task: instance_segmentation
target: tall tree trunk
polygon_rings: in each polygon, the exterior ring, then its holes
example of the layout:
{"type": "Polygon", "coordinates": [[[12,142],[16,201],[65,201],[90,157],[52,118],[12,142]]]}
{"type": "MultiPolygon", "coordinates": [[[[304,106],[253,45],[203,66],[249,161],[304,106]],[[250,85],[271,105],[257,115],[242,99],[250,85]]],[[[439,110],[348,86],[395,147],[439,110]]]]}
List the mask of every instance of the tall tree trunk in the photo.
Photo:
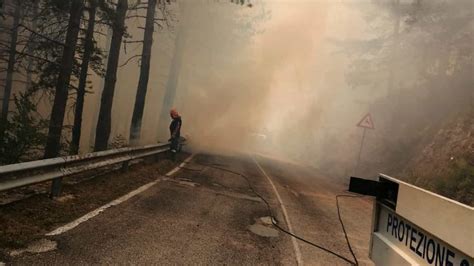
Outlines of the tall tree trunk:
{"type": "Polygon", "coordinates": [[[139,79],[134,108],[130,130],[130,141],[138,140],[140,136],[142,120],[146,96],[149,77],[151,54],[151,50],[153,42],[154,24],[155,12],[157,0],[148,0],[148,4],[144,34],[143,46],[142,50],[140,74],[139,79]]]}
{"type": "MultiPolygon", "coordinates": [[[[28,60],[27,70],[26,77],[26,91],[30,91],[32,87],[32,80],[33,62],[33,58],[29,57],[28,60]]],[[[37,20],[39,5],[39,0],[32,0],[33,5],[32,6],[33,10],[33,14],[32,28],[35,32],[37,29],[38,18],[37,20]]],[[[36,44],[30,43],[28,44],[27,45],[27,50],[28,54],[32,54],[35,48],[36,44]]],[[[30,41],[31,43],[31,38],[30,41]]]]}
{"type": "MultiPolygon", "coordinates": [[[[18,1],[11,1],[15,5],[12,29],[11,34],[9,52],[9,56],[7,68],[7,72],[5,85],[4,90],[4,95],[2,105],[1,121],[5,121],[8,117],[9,105],[11,93],[13,82],[13,77],[16,58],[16,50],[18,35],[18,28],[20,20],[21,3],[18,1]]],[[[0,134],[4,134],[2,131],[0,134]]]]}
{"type": "Polygon", "coordinates": [[[111,129],[111,112],[115,87],[118,64],[122,40],[125,30],[125,20],[128,7],[128,0],[119,0],[116,9],[115,19],[113,23],[113,30],[109,53],[104,86],[101,98],[101,103],[96,131],[96,135],[94,149],[96,151],[106,150],[111,129]]]}
{"type": "Polygon", "coordinates": [[[70,10],[70,14],[66,36],[66,40],[61,62],[62,66],[59,73],[55,90],[55,96],[49,125],[49,129],[45,151],[44,158],[58,157],[60,150],[60,145],[61,133],[64,119],[68,96],[68,91],[76,47],[80,25],[81,16],[83,7],[83,0],[72,0],[70,10]]]}
{"type": "Polygon", "coordinates": [[[70,154],[74,155],[78,153],[80,141],[81,134],[82,120],[84,101],[85,94],[86,90],[87,79],[90,59],[94,48],[93,37],[95,25],[96,7],[96,0],[90,0],[90,5],[88,11],[89,14],[88,21],[87,31],[85,37],[85,43],[84,52],[81,65],[81,70],[79,80],[74,117],[74,123],[72,131],[72,140],[70,148],[70,154]]]}

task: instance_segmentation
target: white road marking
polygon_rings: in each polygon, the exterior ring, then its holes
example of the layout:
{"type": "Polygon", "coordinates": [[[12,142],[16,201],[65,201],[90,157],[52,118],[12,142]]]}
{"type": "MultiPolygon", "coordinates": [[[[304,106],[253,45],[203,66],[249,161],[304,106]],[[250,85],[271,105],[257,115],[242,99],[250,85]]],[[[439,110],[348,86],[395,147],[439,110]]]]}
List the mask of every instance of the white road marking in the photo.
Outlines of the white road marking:
{"type": "Polygon", "coordinates": [[[165,175],[170,176],[176,173],[177,172],[183,167],[191,161],[192,159],[195,155],[196,154],[193,154],[184,161],[177,167],[172,170],[165,175]]]}
{"type": "MultiPolygon", "coordinates": [[[[79,218],[72,222],[58,228],[53,231],[46,234],[46,236],[52,236],[62,234],[76,227],[80,224],[96,216],[110,207],[115,206],[121,203],[146,190],[157,183],[158,183],[159,179],[144,185],[133,191],[109,203],[98,208],[79,218]]],[[[191,161],[195,154],[193,154],[177,167],[172,170],[165,175],[170,176],[181,170],[179,169],[190,161],[191,161]]]]}
{"type": "MultiPolygon", "coordinates": [[[[284,205],[281,197],[276,187],[270,177],[261,166],[256,159],[252,156],[253,161],[255,162],[259,169],[267,179],[271,185],[276,195],[282,210],[286,223],[288,227],[288,231],[293,234],[295,234],[292,227],[287,211],[284,205]]],[[[301,252],[298,244],[295,238],[291,236],[292,243],[294,248],[296,259],[298,265],[303,265],[303,262],[301,252]]]]}

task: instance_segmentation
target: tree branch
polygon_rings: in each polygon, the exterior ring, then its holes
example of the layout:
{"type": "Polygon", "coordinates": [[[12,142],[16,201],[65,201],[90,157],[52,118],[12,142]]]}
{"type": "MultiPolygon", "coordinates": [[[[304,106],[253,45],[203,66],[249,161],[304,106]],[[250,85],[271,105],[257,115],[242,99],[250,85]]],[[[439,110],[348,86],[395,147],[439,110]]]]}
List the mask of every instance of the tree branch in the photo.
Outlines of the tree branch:
{"type": "Polygon", "coordinates": [[[43,38],[49,41],[61,46],[65,46],[65,44],[58,41],[52,39],[31,29],[26,26],[22,24],[19,24],[19,27],[22,27],[27,30],[33,34],[43,38]]]}
{"type": "Polygon", "coordinates": [[[141,54],[137,54],[139,55],[135,55],[127,59],[124,63],[119,66],[120,67],[122,67],[129,63],[132,59],[139,57],[141,57],[141,54]]]}
{"type": "Polygon", "coordinates": [[[56,62],[51,61],[47,59],[39,57],[26,53],[18,51],[15,52],[19,55],[21,55],[33,58],[49,63],[59,66],[60,66],[62,65],[56,62]]]}

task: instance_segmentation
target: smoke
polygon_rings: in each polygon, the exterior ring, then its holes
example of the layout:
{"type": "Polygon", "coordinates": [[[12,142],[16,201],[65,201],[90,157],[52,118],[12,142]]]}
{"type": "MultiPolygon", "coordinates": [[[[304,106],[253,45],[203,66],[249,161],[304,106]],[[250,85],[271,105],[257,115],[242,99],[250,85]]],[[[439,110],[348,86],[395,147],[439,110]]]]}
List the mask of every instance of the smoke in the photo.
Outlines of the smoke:
{"type": "Polygon", "coordinates": [[[181,1],[183,37],[183,53],[178,72],[175,105],[183,116],[184,126],[183,133],[188,136],[194,148],[209,151],[239,150],[261,152],[310,164],[338,176],[361,175],[374,176],[381,172],[394,173],[439,126],[449,117],[472,107],[472,66],[472,16],[468,1],[400,1],[397,6],[395,1],[288,1],[269,0],[255,2],[252,8],[241,7],[222,1],[181,1]],[[355,169],[364,130],[355,125],[366,113],[371,113],[377,129],[366,131],[359,170],[355,169]]]}
{"type": "Polygon", "coordinates": [[[242,149],[254,145],[256,133],[283,132],[291,121],[305,118],[310,109],[316,92],[311,85],[314,78],[313,72],[324,32],[327,7],[326,3],[302,3],[295,5],[285,2],[278,3],[258,2],[252,9],[220,3],[198,5],[188,2],[184,5],[193,5],[185,10],[192,10],[192,19],[186,19],[186,46],[177,90],[182,92],[177,104],[184,116],[185,130],[190,136],[193,142],[204,148],[221,148],[242,149]],[[244,27],[252,23],[251,29],[244,27]]]}
{"type": "MultiPolygon", "coordinates": [[[[237,5],[228,0],[181,0],[169,2],[169,24],[162,22],[163,13],[156,12],[161,24],[154,33],[150,74],[139,143],[127,143],[139,75],[143,33],[143,9],[135,10],[126,21],[128,37],[121,52],[112,112],[112,132],[109,142],[118,146],[148,144],[169,139],[167,110],[173,106],[181,113],[184,123],[183,132],[194,149],[213,152],[240,151],[265,153],[317,167],[332,176],[375,176],[380,172],[395,175],[408,172],[406,166],[433,142],[436,134],[459,116],[474,116],[474,78],[473,74],[474,10],[472,0],[250,0],[252,7],[237,5]],[[369,112],[373,118],[376,129],[366,131],[356,124],[369,112]]],[[[89,152],[94,142],[103,78],[91,72],[84,108],[80,153],[89,152]]],[[[97,27],[96,43],[107,54],[110,44],[111,28],[97,27]]],[[[49,114],[50,106],[42,103],[38,109],[41,114],[49,114]]],[[[472,133],[458,132],[454,135],[472,139],[472,133]]],[[[65,124],[72,125],[72,112],[68,112],[65,124]]],[[[70,97],[68,109],[72,110],[74,97],[70,97]]],[[[453,152],[449,147],[442,147],[445,152],[453,152]]],[[[470,143],[461,138],[460,143],[470,143]]]]}
{"type": "MultiPolygon", "coordinates": [[[[207,150],[226,149],[249,150],[274,154],[299,160],[312,156],[315,161],[319,143],[317,137],[324,133],[319,130],[332,130],[329,126],[337,121],[326,121],[331,105],[343,92],[345,59],[341,56],[334,56],[329,39],[357,33],[357,26],[352,26],[350,30],[341,25],[349,20],[334,20],[331,16],[337,14],[340,18],[354,16],[341,4],[335,5],[327,1],[258,1],[251,10],[221,3],[201,4],[185,2],[185,10],[193,14],[186,15],[183,27],[186,31],[186,43],[177,91],[181,94],[176,104],[184,116],[184,132],[188,134],[194,146],[207,150]],[[252,21],[253,29],[242,28],[250,22],[252,21]]],[[[339,117],[337,123],[347,119],[339,117]]]]}

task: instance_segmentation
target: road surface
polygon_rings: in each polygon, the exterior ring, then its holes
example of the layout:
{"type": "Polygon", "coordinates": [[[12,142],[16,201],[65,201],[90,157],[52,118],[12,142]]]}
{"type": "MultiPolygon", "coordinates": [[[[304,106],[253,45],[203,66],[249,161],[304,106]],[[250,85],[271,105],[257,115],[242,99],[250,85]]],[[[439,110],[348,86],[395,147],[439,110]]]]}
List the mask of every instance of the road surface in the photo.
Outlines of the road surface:
{"type": "MultiPolygon", "coordinates": [[[[154,185],[123,202],[105,210],[98,215],[59,235],[45,237],[46,246],[52,243],[50,250],[45,252],[18,252],[8,264],[27,265],[139,264],[223,264],[240,265],[269,264],[298,265],[350,265],[346,261],[294,238],[276,229],[270,224],[269,211],[264,201],[255,194],[252,188],[268,201],[279,225],[303,238],[352,260],[337,214],[335,195],[344,193],[345,185],[339,180],[332,180],[318,174],[314,169],[258,156],[254,159],[249,156],[232,157],[205,155],[199,155],[170,177],[163,177],[154,185]],[[216,168],[222,168],[244,174],[251,183],[251,189],[244,177],[216,168]]],[[[371,265],[368,255],[372,201],[367,198],[340,198],[341,212],[352,247],[361,265],[371,265]]]]}

